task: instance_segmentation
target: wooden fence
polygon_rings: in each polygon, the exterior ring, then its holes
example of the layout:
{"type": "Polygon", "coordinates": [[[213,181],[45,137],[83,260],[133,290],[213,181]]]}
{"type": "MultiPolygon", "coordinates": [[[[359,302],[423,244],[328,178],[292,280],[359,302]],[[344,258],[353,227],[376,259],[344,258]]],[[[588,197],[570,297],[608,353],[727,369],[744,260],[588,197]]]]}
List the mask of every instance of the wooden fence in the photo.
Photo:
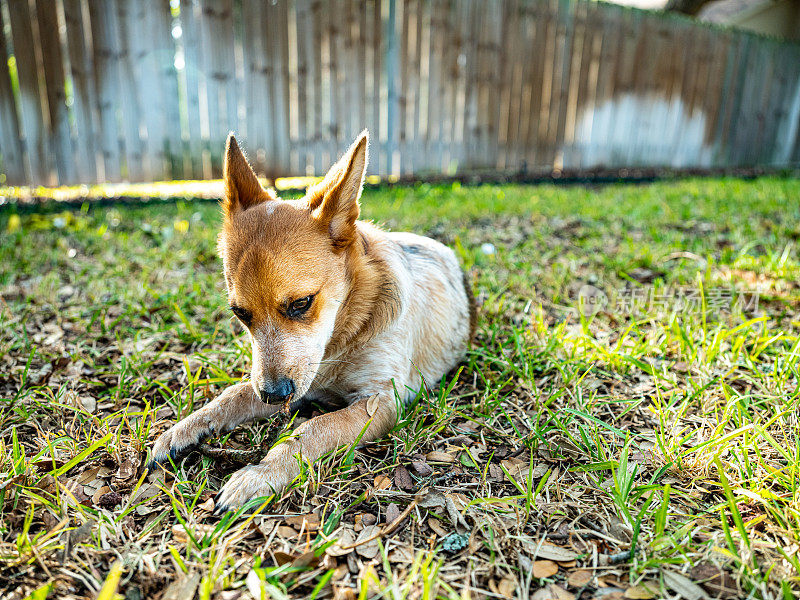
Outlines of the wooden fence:
{"type": "Polygon", "coordinates": [[[735,31],[708,27],[683,19],[593,2],[568,0],[25,0],[0,0],[0,184],[64,184],[106,181],[218,177],[225,135],[236,130],[256,169],[265,176],[320,174],[363,127],[372,134],[370,173],[385,175],[418,175],[481,171],[653,166],[682,167],[791,166],[800,165],[800,46],[735,31]]]}

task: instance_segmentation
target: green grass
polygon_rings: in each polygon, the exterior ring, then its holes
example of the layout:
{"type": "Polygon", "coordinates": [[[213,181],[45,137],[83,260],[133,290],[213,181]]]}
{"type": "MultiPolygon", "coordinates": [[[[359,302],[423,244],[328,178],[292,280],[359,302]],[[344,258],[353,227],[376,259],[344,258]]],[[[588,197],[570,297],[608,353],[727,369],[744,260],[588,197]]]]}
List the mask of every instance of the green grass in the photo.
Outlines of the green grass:
{"type": "MultiPolygon", "coordinates": [[[[366,190],[362,202],[364,218],[439,238],[455,248],[471,274],[481,304],[478,339],[463,369],[440,388],[424,392],[390,437],[359,449],[345,449],[309,468],[283,497],[258,507],[257,515],[212,517],[209,500],[236,466],[196,454],[183,461],[172,479],[143,474],[145,456],[156,435],[249,372],[249,343],[227,310],[214,244],[220,217],[215,203],[186,201],[176,203],[0,216],[0,333],[0,598],[37,598],[158,598],[169,585],[174,598],[392,597],[397,598],[532,597],[536,589],[551,585],[548,597],[594,597],[596,591],[617,588],[633,597],[697,596],[788,598],[800,595],[800,430],[798,403],[800,340],[800,179],[702,180],[596,188],[534,186],[421,186],[366,190]],[[406,519],[392,532],[381,528],[413,503],[406,519]]],[[[269,428],[255,423],[211,444],[253,449],[269,438],[269,428]]]]}

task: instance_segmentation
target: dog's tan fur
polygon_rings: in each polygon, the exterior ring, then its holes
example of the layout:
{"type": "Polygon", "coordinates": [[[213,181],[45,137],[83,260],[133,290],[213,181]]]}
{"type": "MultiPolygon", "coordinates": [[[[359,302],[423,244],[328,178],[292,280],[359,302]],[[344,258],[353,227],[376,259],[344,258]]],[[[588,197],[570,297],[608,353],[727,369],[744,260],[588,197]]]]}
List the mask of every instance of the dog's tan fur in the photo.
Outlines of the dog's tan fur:
{"type": "Polygon", "coordinates": [[[155,442],[153,461],[163,462],[193,447],[203,438],[228,431],[244,422],[273,415],[282,407],[262,402],[258,393],[282,377],[293,380],[296,397],[336,396],[349,401],[346,408],[316,417],[299,426],[289,440],[274,447],[261,463],[237,471],[218,495],[218,507],[227,508],[282,490],[299,472],[298,457],[311,462],[342,445],[373,440],[389,432],[398,418],[395,388],[404,401],[414,397],[424,382],[435,384],[462,359],[474,332],[475,314],[469,286],[452,251],[434,240],[408,233],[389,233],[358,219],[360,198],[367,161],[367,135],[364,131],[321,182],[309,188],[301,200],[284,201],[263,189],[232,136],[226,147],[224,221],[218,242],[230,304],[248,313],[253,350],[252,380],[232,386],[207,406],[174,425],[155,442]],[[287,309],[297,298],[314,297],[303,318],[287,318],[287,309]]]}

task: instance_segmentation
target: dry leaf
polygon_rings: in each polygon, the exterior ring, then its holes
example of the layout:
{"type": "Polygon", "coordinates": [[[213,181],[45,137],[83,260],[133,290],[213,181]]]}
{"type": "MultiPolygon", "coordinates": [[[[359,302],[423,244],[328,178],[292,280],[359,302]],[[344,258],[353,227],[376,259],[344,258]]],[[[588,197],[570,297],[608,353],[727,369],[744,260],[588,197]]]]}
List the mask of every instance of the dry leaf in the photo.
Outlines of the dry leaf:
{"type": "Polygon", "coordinates": [[[376,535],[380,530],[379,526],[375,525],[365,527],[359,534],[355,542],[356,545],[355,552],[364,558],[369,559],[375,558],[379,551],[379,541],[376,535]]]}
{"type": "Polygon", "coordinates": [[[295,558],[291,566],[298,569],[313,568],[318,566],[322,559],[316,555],[315,551],[310,550],[295,558]]]}
{"type": "Polygon", "coordinates": [[[378,475],[374,481],[374,485],[375,489],[379,490],[388,489],[391,485],[391,480],[384,475],[378,475]]]}
{"type": "Polygon", "coordinates": [[[554,600],[575,600],[575,595],[561,587],[555,584],[549,584],[549,588],[551,596],[554,600]]]}
{"type": "Polygon", "coordinates": [[[676,592],[688,600],[706,600],[710,598],[708,594],[698,585],[693,582],[683,575],[672,570],[664,569],[662,572],[665,584],[676,592]]]}
{"type": "Polygon", "coordinates": [[[343,527],[331,537],[337,540],[336,543],[327,548],[325,552],[330,556],[335,557],[343,556],[350,553],[353,549],[348,547],[353,545],[355,538],[354,532],[348,527],[343,527]]]}
{"type": "Polygon", "coordinates": [[[497,586],[497,592],[501,595],[506,598],[514,598],[516,591],[518,587],[518,583],[517,579],[510,576],[505,576],[500,582],[497,586]]]}
{"type": "Polygon", "coordinates": [[[455,456],[451,454],[444,452],[436,451],[430,451],[426,456],[427,461],[431,462],[448,463],[453,463],[455,460],[455,456]]]}
{"type": "Polygon", "coordinates": [[[533,564],[533,575],[538,578],[545,578],[554,576],[558,572],[559,568],[555,562],[548,560],[536,560],[533,564]]]}
{"type": "Polygon", "coordinates": [[[582,570],[577,570],[570,573],[567,579],[567,583],[570,587],[577,588],[581,588],[589,584],[592,580],[594,576],[592,571],[581,569],[582,570]]]}
{"type": "Polygon", "coordinates": [[[98,488],[94,492],[92,496],[92,505],[98,505],[101,497],[105,494],[112,491],[110,487],[106,485],[104,485],[98,488]]]}
{"type": "Polygon", "coordinates": [[[392,503],[387,506],[385,517],[385,522],[388,524],[392,523],[399,517],[400,513],[399,507],[396,503],[392,503]]]}
{"type": "Polygon", "coordinates": [[[120,465],[115,477],[116,479],[124,481],[135,478],[137,472],[140,464],[139,454],[134,452],[128,452],[120,465]]]}
{"type": "Polygon", "coordinates": [[[445,494],[445,506],[450,520],[459,534],[464,534],[470,531],[470,527],[461,513],[455,502],[456,499],[461,500],[453,494],[445,494]]]}
{"type": "Polygon", "coordinates": [[[532,551],[535,558],[557,561],[568,561],[578,559],[579,554],[569,549],[554,545],[547,542],[543,542],[540,544],[537,542],[532,545],[532,551]]]}
{"type": "Polygon", "coordinates": [[[96,467],[88,469],[77,476],[76,481],[81,484],[85,485],[94,480],[95,480],[101,468],[102,467],[96,467]]]}
{"type": "Polygon", "coordinates": [[[411,464],[414,471],[418,476],[425,477],[433,474],[433,469],[425,461],[419,460],[414,460],[411,464]]]}
{"type": "Polygon", "coordinates": [[[362,513],[355,516],[354,522],[355,530],[359,531],[365,526],[372,525],[376,524],[377,520],[374,514],[368,513],[362,513]]]}
{"type": "Polygon", "coordinates": [[[291,527],[283,525],[277,527],[277,531],[278,535],[284,538],[288,538],[290,539],[295,537],[299,534],[291,527]]]}
{"type": "Polygon", "coordinates": [[[197,506],[198,511],[210,513],[215,509],[215,503],[213,497],[209,497],[205,502],[197,506]]]}
{"type": "Polygon", "coordinates": [[[415,487],[414,483],[407,469],[400,464],[395,470],[394,480],[397,487],[405,491],[412,491],[415,487]]]}
{"type": "Polygon", "coordinates": [[[691,579],[700,585],[714,597],[725,598],[737,598],[742,595],[734,578],[730,573],[711,563],[707,562],[699,563],[692,567],[689,574],[691,579]]]}
{"type": "Polygon", "coordinates": [[[647,585],[637,585],[629,588],[625,591],[624,596],[626,599],[633,600],[649,600],[655,597],[655,595],[647,585]]]}
{"type": "Polygon", "coordinates": [[[418,501],[418,506],[422,508],[444,508],[446,503],[445,495],[436,490],[429,490],[422,494],[418,501]]]}
{"type": "Polygon", "coordinates": [[[559,565],[560,567],[568,569],[572,568],[576,566],[577,562],[576,560],[571,560],[569,561],[556,561],[559,565]]]}
{"type": "Polygon", "coordinates": [[[279,551],[274,551],[273,554],[274,559],[277,565],[281,566],[285,564],[289,564],[293,562],[297,558],[295,555],[289,554],[285,552],[279,551]]]}
{"type": "Polygon", "coordinates": [[[388,557],[390,564],[400,563],[411,564],[414,562],[415,558],[413,550],[407,546],[401,545],[396,547],[391,551],[389,552],[388,557]]]}
{"type": "Polygon", "coordinates": [[[185,600],[194,598],[195,594],[200,583],[201,577],[200,573],[193,573],[189,575],[181,575],[180,578],[172,582],[166,589],[161,600],[185,600]]]}
{"type": "Polygon", "coordinates": [[[285,518],[285,524],[290,526],[299,531],[302,530],[312,532],[319,530],[320,521],[319,517],[313,513],[307,513],[309,514],[298,515],[285,518]]]}
{"type": "Polygon", "coordinates": [[[367,400],[366,407],[369,417],[372,417],[376,412],[379,405],[380,398],[380,394],[376,394],[372,396],[367,400]]]}
{"type": "Polygon", "coordinates": [[[443,527],[438,519],[432,518],[427,521],[429,526],[439,537],[444,537],[448,535],[448,531],[443,527]]]}

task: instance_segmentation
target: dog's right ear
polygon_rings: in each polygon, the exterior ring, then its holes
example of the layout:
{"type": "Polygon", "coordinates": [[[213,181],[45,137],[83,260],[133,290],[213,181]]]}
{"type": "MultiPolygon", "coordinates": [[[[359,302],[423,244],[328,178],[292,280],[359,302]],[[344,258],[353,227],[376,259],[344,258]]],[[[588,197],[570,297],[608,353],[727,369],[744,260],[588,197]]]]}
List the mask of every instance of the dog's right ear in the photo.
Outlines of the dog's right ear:
{"type": "Polygon", "coordinates": [[[233,134],[231,132],[227,138],[224,161],[223,174],[225,189],[225,197],[223,206],[226,217],[230,217],[239,210],[243,210],[272,198],[268,192],[262,187],[257,177],[240,148],[233,134]]]}

